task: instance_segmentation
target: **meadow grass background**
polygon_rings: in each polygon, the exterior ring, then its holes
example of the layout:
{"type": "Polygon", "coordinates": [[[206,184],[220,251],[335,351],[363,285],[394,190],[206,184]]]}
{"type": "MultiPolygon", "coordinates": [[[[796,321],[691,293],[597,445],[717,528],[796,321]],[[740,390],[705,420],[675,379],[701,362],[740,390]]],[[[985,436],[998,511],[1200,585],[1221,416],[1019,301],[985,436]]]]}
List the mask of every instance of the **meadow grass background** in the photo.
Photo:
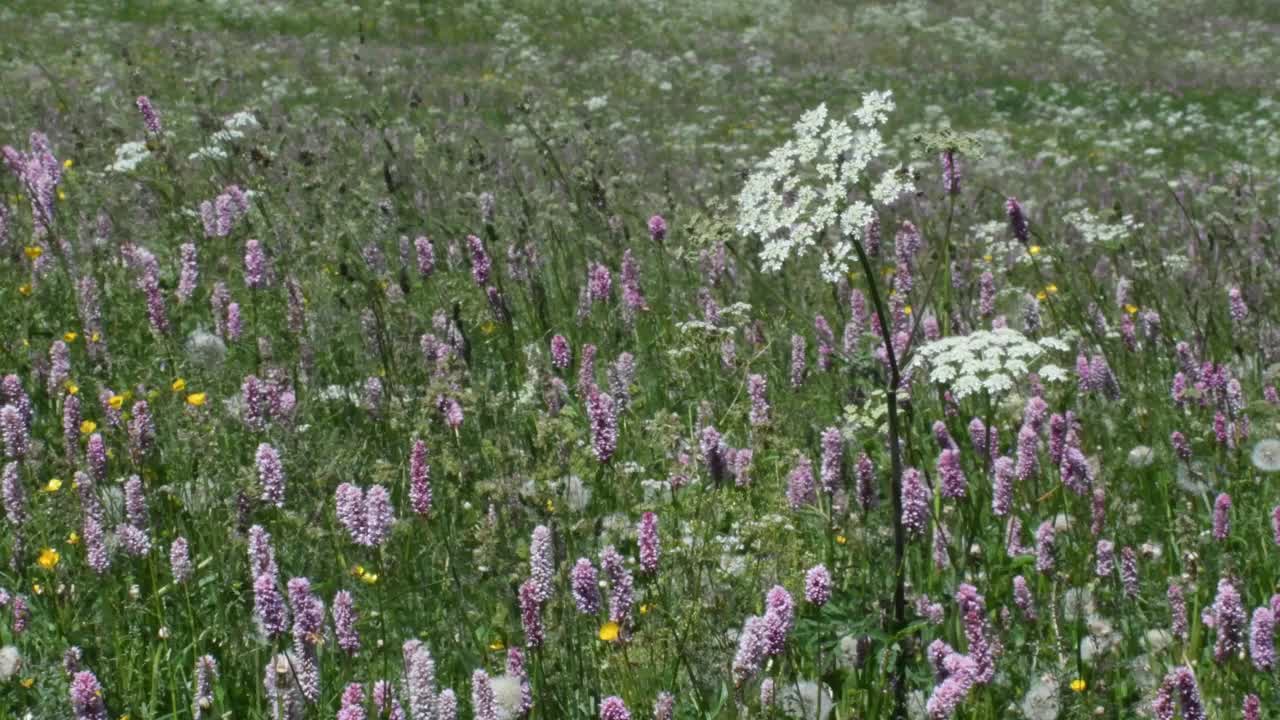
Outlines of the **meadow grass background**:
{"type": "MultiPolygon", "coordinates": [[[[813,710],[760,707],[757,677],[736,688],[730,670],[742,624],[775,583],[789,588],[799,607],[792,643],[765,671],[781,688],[817,678],[832,690],[837,718],[889,716],[896,657],[905,653],[914,708],[936,684],[923,649],[935,638],[966,646],[953,595],[963,581],[981,590],[1004,650],[997,679],[961,705],[960,717],[1128,717],[1144,712],[1169,667],[1193,666],[1213,717],[1237,717],[1246,692],[1276,704],[1276,678],[1241,658],[1213,661],[1214,630],[1201,620],[1223,577],[1233,578],[1248,610],[1269,603],[1280,574],[1269,514],[1278,494],[1249,451],[1277,431],[1275,406],[1262,399],[1279,349],[1274,302],[1280,6],[1267,2],[597,2],[40,2],[16,0],[0,7],[0,142],[25,149],[30,130],[47,132],[64,171],[56,234],[74,250],[39,282],[19,248],[34,244],[23,188],[6,173],[0,188],[15,219],[0,287],[4,372],[19,374],[36,407],[37,449],[21,468],[32,515],[0,583],[32,608],[26,632],[2,631],[23,661],[0,688],[3,712],[40,718],[71,715],[62,655],[73,644],[100,679],[111,718],[191,717],[195,658],[212,654],[221,667],[208,716],[272,717],[263,676],[290,641],[258,633],[244,538],[254,523],[271,531],[284,580],[305,575],[327,606],[340,589],[354,593],[363,648],[354,659],[323,643],[321,696],[303,715],[329,718],[348,682],[401,681],[403,641],[429,642],[440,687],[454,687],[469,718],[473,670],[502,675],[508,649],[525,644],[516,590],[529,572],[529,533],[545,524],[555,535],[557,598],[542,608],[548,642],[528,655],[535,718],[597,717],[603,696],[622,696],[636,717],[650,715],[658,692],[674,692],[678,717],[812,716],[813,710]],[[1020,329],[1027,298],[1044,292],[1044,334],[1070,338],[1074,351],[1105,355],[1123,392],[1117,400],[1053,388],[1053,412],[1076,411],[1108,501],[1107,537],[1141,551],[1141,593],[1127,596],[1118,577],[1095,579],[1090,502],[1054,488],[1056,467],[1017,497],[1026,534],[1062,515],[1057,571],[1037,574],[1029,557],[1006,558],[1003,520],[991,516],[984,463],[964,442],[969,417],[994,418],[1012,455],[1027,387],[1004,402],[947,411],[940,392],[919,381],[906,408],[906,464],[934,472],[933,421],[946,420],[965,449],[974,498],[945,512],[951,558],[938,569],[932,530],[907,549],[911,626],[893,629],[888,457],[876,337],[791,388],[792,335],[802,335],[816,358],[815,314],[842,332],[849,290],[822,283],[810,258],[771,276],[758,269],[759,243],[736,232],[736,197],[751,166],[789,136],[800,114],[822,102],[842,116],[868,91],[889,89],[897,103],[885,133],[898,161],[911,163],[919,192],[884,209],[885,242],[909,218],[927,239],[918,284],[940,266],[951,309],[976,307],[980,272],[996,272],[998,312],[1020,329]],[[63,452],[64,389],[42,384],[50,346],[70,331],[73,379],[112,451],[103,492],[110,516],[119,515],[118,480],[137,473],[148,486],[154,548],[143,558],[118,557],[105,575],[87,569],[72,478],[83,454],[63,452]],[[579,615],[567,593],[568,568],[612,543],[632,559],[635,524],[647,510],[661,518],[662,571],[637,575],[637,628],[626,644],[598,640],[604,618],[579,615]],[[868,511],[823,501],[793,512],[784,491],[799,454],[817,460],[824,427],[843,431],[850,461],[864,451],[876,464],[883,503],[868,511]],[[1213,406],[1169,402],[1178,341],[1239,378],[1252,428],[1248,441],[1216,442],[1213,406]],[[598,382],[623,351],[637,366],[613,462],[595,459],[576,359],[585,343],[598,346],[598,382]],[[355,546],[335,517],[334,489],[341,482],[390,487],[398,518],[390,540],[378,549],[355,546]],[[618,269],[627,248],[636,256],[650,309],[628,322],[616,304],[578,304],[589,261],[618,269]],[[275,369],[299,397],[294,419],[257,431],[241,423],[243,379],[275,369]],[[190,335],[215,328],[208,292],[221,279],[245,309],[245,334],[212,366],[190,351],[190,335]],[[755,455],[750,489],[712,487],[698,442],[707,424],[755,455]],[[291,278],[305,297],[306,331],[291,331],[285,284],[255,293],[240,278],[245,239],[264,241],[279,279],[291,278]],[[159,436],[140,458],[96,401],[102,390],[150,401],[159,436]],[[115,248],[141,245],[158,259],[172,330],[154,334],[134,275],[115,248]],[[485,239],[514,320],[506,322],[447,249],[472,233],[485,239]],[[204,239],[197,207],[233,182],[254,192],[254,210],[230,238],[204,239]],[[110,361],[90,355],[73,280],[87,272],[100,283],[110,361]],[[949,127],[966,137],[962,194],[943,195],[935,152],[920,141],[949,127]],[[150,96],[166,128],[147,159],[127,171],[109,171],[122,144],[146,139],[134,98],[150,96]],[[264,441],[281,450],[289,486],[285,509],[260,503],[254,450],[264,441]],[[576,358],[563,411],[544,408],[551,335],[566,334],[576,358]],[[414,517],[407,496],[410,447],[419,437],[429,445],[434,501],[431,517],[414,517]],[[421,359],[419,336],[455,332],[465,334],[470,356],[441,373],[421,359]],[[1043,255],[1013,260],[1004,202],[1020,198],[1043,255]],[[399,261],[400,237],[433,239],[439,271],[425,280],[399,261]],[[200,245],[201,284],[191,303],[173,301],[183,242],[200,245]],[[1166,640],[1168,580],[1185,586],[1193,628],[1187,639],[1166,640]],[[820,562],[835,575],[835,598],[822,609],[803,604],[804,570],[820,562]],[[1014,574],[1030,578],[1040,624],[1004,619],[1014,574]],[[774,421],[767,429],[748,423],[747,374],[766,376],[774,421]],[[1117,331],[1127,314],[1157,310],[1162,326],[1131,350],[1117,331]],[[186,584],[171,579],[166,552],[177,535],[189,539],[197,570],[186,584]],[[1235,498],[1230,543],[1208,537],[1217,493],[1235,498]],[[214,141],[226,118],[245,111],[260,125],[233,142],[214,141]],[[935,626],[914,613],[917,597],[946,606],[946,622],[935,626]],[[508,274],[530,247],[542,257],[531,282],[508,274]],[[1226,288],[1243,288],[1249,323],[1230,320],[1226,288]],[[672,228],[666,245],[651,243],[645,222],[658,213],[672,228]],[[710,333],[684,324],[708,316],[706,297],[726,313],[710,333]],[[455,433],[436,400],[457,399],[466,418],[455,433]],[[1173,430],[1190,437],[1197,466],[1169,448],[1173,430]],[[370,377],[381,381],[384,399],[368,408],[360,398],[370,377]],[[35,561],[43,547],[62,554],[53,568],[35,561]],[[662,484],[683,475],[695,483],[672,494],[662,484]],[[722,360],[722,335],[735,339],[736,358],[722,360]],[[481,216],[486,192],[497,205],[492,223],[481,216]]],[[[920,286],[912,311],[922,316],[942,306],[920,286]]]]}

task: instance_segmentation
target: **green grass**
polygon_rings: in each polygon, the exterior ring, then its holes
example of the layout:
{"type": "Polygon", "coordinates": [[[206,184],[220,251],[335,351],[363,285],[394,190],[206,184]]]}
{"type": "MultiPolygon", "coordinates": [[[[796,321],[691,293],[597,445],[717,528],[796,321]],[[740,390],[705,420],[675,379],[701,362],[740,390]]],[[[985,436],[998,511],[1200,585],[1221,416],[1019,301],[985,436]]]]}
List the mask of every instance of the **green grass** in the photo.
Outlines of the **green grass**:
{"type": "Polygon", "coordinates": [[[62,653],[75,644],[102,683],[111,718],[189,718],[195,658],[212,653],[221,667],[210,716],[269,718],[263,671],[290,638],[263,638],[256,627],[245,534],[256,523],[271,532],[283,582],[305,576],[327,606],[340,589],[354,593],[363,650],[347,658],[329,637],[320,648],[320,700],[304,716],[331,717],[347,682],[400,681],[404,640],[428,641],[441,687],[454,687],[469,718],[471,672],[503,673],[506,649],[525,643],[517,588],[530,575],[528,537],[538,524],[555,536],[556,596],[541,609],[547,644],[527,654],[536,718],[595,718],[603,696],[623,696],[635,718],[647,717],[659,691],[675,692],[679,719],[759,716],[759,679],[823,681],[836,697],[836,718],[889,717],[895,673],[921,701],[936,684],[924,650],[935,639],[971,653],[954,592],[970,582],[985,596],[989,630],[1004,646],[995,681],[970,693],[958,718],[1019,717],[1027,690],[1047,676],[1066,717],[1134,717],[1172,666],[1190,665],[1219,716],[1231,717],[1248,691],[1275,705],[1275,679],[1242,659],[1214,662],[1215,631],[1201,622],[1222,578],[1234,578],[1248,612],[1268,602],[1280,579],[1270,524],[1271,480],[1248,457],[1255,441],[1280,432],[1276,407],[1260,398],[1276,374],[1275,173],[1278,169],[1273,3],[986,3],[569,2],[336,3],[118,2],[14,2],[0,10],[0,144],[26,149],[30,130],[44,130],[65,170],[52,238],[35,233],[26,188],[0,169],[0,203],[14,218],[0,253],[0,371],[18,374],[35,407],[33,453],[17,467],[33,518],[0,543],[0,585],[31,604],[27,631],[0,622],[0,641],[21,651],[23,667],[0,685],[0,716],[71,716],[62,653]],[[1103,536],[1140,553],[1138,596],[1130,598],[1118,575],[1095,578],[1091,501],[1067,491],[1044,449],[1039,473],[1016,486],[1014,506],[1028,544],[1040,523],[1063,519],[1052,573],[1005,553],[1005,519],[993,515],[988,462],[971,447],[967,426],[975,416],[998,428],[1002,455],[1013,456],[1031,384],[1021,377],[1007,398],[950,400],[921,374],[901,394],[902,461],[936,481],[938,419],[960,445],[970,496],[932,503],[931,526],[905,546],[906,618],[895,617],[890,458],[880,337],[868,331],[843,352],[850,288],[887,295],[895,234],[909,219],[923,234],[912,294],[887,301],[919,318],[957,313],[967,330],[993,326],[979,314],[981,272],[993,272],[996,313],[1017,329],[1037,292],[1044,326],[1028,334],[1069,342],[1052,361],[1072,370],[1077,352],[1106,358],[1122,390],[1118,399],[1046,382],[1049,409],[1080,418],[1080,443],[1108,497],[1103,536]],[[886,164],[909,163],[919,192],[880,209],[885,250],[837,286],[821,282],[813,256],[761,273],[759,239],[738,233],[736,199],[746,173],[820,101],[841,117],[871,89],[894,90],[886,164]],[[87,565],[81,502],[72,486],[87,436],[62,430],[68,387],[44,382],[51,348],[67,332],[76,394],[112,453],[98,488],[112,531],[121,519],[119,481],[136,473],[147,485],[153,549],[97,575],[87,565]],[[636,556],[635,524],[648,511],[660,516],[661,572],[636,575],[637,619],[626,644],[597,640],[605,615],[579,615],[568,593],[568,569],[610,545],[636,556]],[[801,455],[819,465],[821,432],[841,428],[847,460],[870,457],[880,504],[859,509],[849,467],[839,495],[791,509],[785,489],[801,455]],[[739,630],[776,584],[795,596],[798,617],[785,652],[739,688],[730,674],[739,630]],[[344,482],[388,487],[398,520],[383,547],[355,545],[336,516],[335,489],[344,482]],[[579,372],[586,344],[599,348],[593,381],[610,394],[630,393],[613,460],[598,462],[579,372]],[[1219,398],[1170,402],[1179,341],[1241,381],[1243,408],[1219,398]],[[977,140],[982,154],[962,156],[962,193],[943,195],[936,157],[912,139],[946,125],[977,140]],[[246,376],[272,377],[297,394],[296,414],[255,430],[241,420],[246,376]],[[211,366],[190,351],[191,336],[221,323],[210,303],[218,281],[242,307],[244,331],[211,366]],[[700,440],[708,425],[754,456],[749,488],[711,479],[700,440]],[[233,183],[256,192],[251,210],[226,238],[206,238],[197,209],[233,183]],[[154,332],[127,246],[154,253],[171,331],[154,332]],[[166,128],[131,172],[108,172],[120,144],[147,139],[133,104],[150,96],[166,128]],[[1143,226],[1110,246],[1086,245],[1065,217],[1086,208],[1108,223],[1131,212],[1143,226]],[[415,438],[428,444],[435,504],[426,518],[410,511],[409,453],[415,438]],[[288,480],[285,507],[264,504],[254,458],[260,442],[279,448],[288,480]],[[147,398],[159,433],[146,453],[98,400],[108,389],[130,414],[147,398]],[[510,319],[495,310],[470,275],[466,235],[484,238],[510,319]],[[1156,649],[1147,633],[1168,627],[1167,582],[1185,586],[1192,633],[1156,649]],[[75,283],[91,276],[100,289],[107,357],[93,353],[75,283]],[[260,122],[215,160],[193,157],[232,114],[246,109],[260,122]],[[1007,236],[1004,199],[1015,195],[1029,208],[1038,265],[1007,236]],[[251,290],[243,280],[245,240],[265,244],[277,277],[271,289],[251,290]],[[633,256],[649,308],[630,319],[618,304],[624,251],[633,256]],[[835,575],[835,598],[822,609],[803,602],[804,570],[820,562],[835,575]],[[177,302],[182,243],[199,247],[200,283],[190,303],[177,302]],[[176,536],[189,539],[198,570],[187,585],[172,580],[166,552],[176,536]],[[438,366],[423,359],[421,337],[465,335],[467,351],[438,366]],[[580,304],[589,262],[614,272],[612,302],[580,304]],[[745,378],[767,377],[773,423],[752,426],[745,378]],[[1129,346],[1121,334],[1130,306],[1160,313],[1160,329],[1129,346]],[[1251,434],[1228,448],[1214,437],[1216,411],[1251,421],[1251,434]],[[423,279],[400,239],[431,237],[438,269],[423,279]],[[1014,576],[1026,577],[1042,619],[1020,621],[1011,595],[1014,576]],[[1234,498],[1230,539],[1209,537],[1218,492],[1234,498]],[[835,329],[832,368],[818,370],[817,314],[835,329]],[[555,333],[568,336],[575,365],[554,370],[546,348],[555,333]],[[805,338],[808,376],[791,387],[792,337],[805,338]],[[1096,604],[1088,619],[1066,613],[1064,595],[1089,591],[1096,604]],[[610,365],[625,351],[639,368],[631,383],[610,383],[610,365]],[[1226,287],[1243,287],[1250,320],[1229,319],[1226,287]],[[645,222],[659,213],[671,224],[665,244],[650,241],[645,222]],[[385,397],[371,409],[358,399],[370,378],[382,382],[385,397]],[[1174,430],[1187,435],[1195,458],[1180,461],[1169,443],[1174,430]],[[939,626],[917,615],[916,600],[942,604],[939,626]],[[455,431],[439,399],[457,399],[466,418],[455,431]],[[711,332],[688,323],[711,315],[706,299],[724,314],[711,332]],[[1154,448],[1151,465],[1129,461],[1135,445],[1154,448]],[[480,217],[481,194],[496,196],[492,223],[480,217]],[[35,562],[43,547],[62,553],[53,569],[35,562]],[[1091,633],[1106,649],[1087,659],[1081,643],[1091,633]],[[25,249],[40,247],[49,273],[37,272],[25,249]],[[693,484],[668,494],[661,484],[684,476],[693,484]],[[860,640],[868,653],[855,665],[844,658],[860,640]]]}

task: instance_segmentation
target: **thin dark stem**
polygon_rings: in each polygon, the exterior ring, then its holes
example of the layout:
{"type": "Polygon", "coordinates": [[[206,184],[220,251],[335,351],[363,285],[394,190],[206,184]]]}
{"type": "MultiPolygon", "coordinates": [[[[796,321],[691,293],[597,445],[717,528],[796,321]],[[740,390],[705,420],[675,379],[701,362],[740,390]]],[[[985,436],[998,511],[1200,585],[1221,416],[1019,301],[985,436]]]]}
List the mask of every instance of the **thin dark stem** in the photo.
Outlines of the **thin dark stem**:
{"type": "MultiPolygon", "coordinates": [[[[854,240],[852,244],[856,250],[878,319],[889,365],[889,379],[886,390],[886,398],[891,465],[891,490],[893,507],[895,574],[892,634],[896,635],[906,627],[905,586],[905,536],[902,521],[902,466],[897,398],[897,394],[901,379],[889,326],[873,268],[860,242],[854,240]]],[[[897,656],[894,684],[894,709],[891,717],[895,720],[906,720],[906,668],[908,653],[901,650],[897,656]]]]}

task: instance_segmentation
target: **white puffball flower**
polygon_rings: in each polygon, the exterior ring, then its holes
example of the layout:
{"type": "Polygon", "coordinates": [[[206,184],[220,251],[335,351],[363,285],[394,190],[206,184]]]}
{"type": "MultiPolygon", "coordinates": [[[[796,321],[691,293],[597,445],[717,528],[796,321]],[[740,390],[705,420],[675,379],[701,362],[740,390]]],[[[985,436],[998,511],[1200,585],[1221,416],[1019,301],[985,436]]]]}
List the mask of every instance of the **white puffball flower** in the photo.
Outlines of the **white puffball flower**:
{"type": "Polygon", "coordinates": [[[798,720],[827,720],[835,705],[830,687],[813,681],[803,680],[801,681],[778,681],[777,702],[784,716],[798,720]]]}
{"type": "Polygon", "coordinates": [[[15,676],[21,668],[22,664],[22,658],[20,652],[15,646],[10,645],[0,648],[0,682],[6,682],[15,676]]]}
{"type": "Polygon", "coordinates": [[[1251,461],[1255,468],[1263,472],[1280,472],[1280,439],[1272,438],[1264,438],[1255,444],[1251,453],[1251,461]]]}

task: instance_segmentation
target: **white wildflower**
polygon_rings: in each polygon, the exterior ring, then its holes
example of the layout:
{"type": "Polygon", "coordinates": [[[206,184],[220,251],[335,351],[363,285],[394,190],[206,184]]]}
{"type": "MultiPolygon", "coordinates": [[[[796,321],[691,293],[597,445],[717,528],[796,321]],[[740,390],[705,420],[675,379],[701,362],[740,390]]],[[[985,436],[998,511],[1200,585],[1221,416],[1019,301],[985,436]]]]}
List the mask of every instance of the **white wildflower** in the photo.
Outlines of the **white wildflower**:
{"type": "Polygon", "coordinates": [[[813,681],[797,681],[779,682],[780,687],[777,698],[778,705],[784,715],[797,720],[826,720],[833,710],[834,702],[830,687],[813,681]]]}
{"type": "Polygon", "coordinates": [[[224,122],[224,127],[230,131],[242,131],[248,129],[256,129],[261,127],[253,113],[243,110],[228,117],[224,122]]]}
{"type": "Polygon", "coordinates": [[[226,345],[220,337],[203,329],[196,329],[187,337],[186,350],[189,359],[195,364],[205,369],[213,369],[219,367],[225,359],[227,352],[226,345]]]}
{"type": "Polygon", "coordinates": [[[871,127],[881,124],[887,119],[887,115],[895,109],[895,105],[892,99],[892,91],[874,92],[864,94],[862,107],[854,113],[864,126],[871,127]]]}
{"type": "MultiPolygon", "coordinates": [[[[760,255],[765,272],[778,271],[789,257],[803,257],[836,229],[838,237],[822,247],[821,273],[828,282],[838,281],[848,270],[854,251],[850,238],[859,236],[874,214],[873,206],[865,200],[848,200],[866,177],[870,164],[887,149],[877,125],[883,123],[893,106],[889,93],[869,93],[863,96],[863,107],[856,113],[863,127],[854,130],[845,120],[830,118],[825,103],[804,114],[794,127],[795,137],[774,150],[754,167],[739,196],[738,232],[757,237],[765,244],[760,255]]],[[[895,167],[874,182],[870,200],[886,205],[912,189],[909,175],[895,167]]]]}
{"type": "Polygon", "coordinates": [[[1140,445],[1130,449],[1126,462],[1130,467],[1139,468],[1144,468],[1150,466],[1153,462],[1155,458],[1154,451],[1150,446],[1140,445]]]}
{"type": "Polygon", "coordinates": [[[1028,690],[1019,707],[1029,720],[1054,720],[1058,717],[1060,709],[1059,688],[1056,678],[1050,674],[1046,674],[1035,681],[1028,690]]]}
{"type": "Polygon", "coordinates": [[[571,475],[564,482],[565,503],[572,512],[581,512],[589,505],[592,495],[592,491],[578,475],[571,475]]]}
{"type": "Polygon", "coordinates": [[[509,674],[504,674],[491,679],[491,686],[494,694],[498,720],[513,720],[521,715],[520,711],[522,702],[521,679],[509,674]]]}
{"type": "MultiPolygon", "coordinates": [[[[957,400],[984,390],[992,396],[1002,395],[1012,389],[1016,380],[1023,377],[1035,368],[1034,363],[1052,351],[1065,351],[1069,346],[1055,338],[1044,338],[1034,342],[1016,331],[1006,327],[992,331],[980,330],[965,336],[947,337],[920,347],[907,369],[908,373],[922,364],[928,368],[930,382],[950,386],[957,400]]],[[[1042,380],[1050,382],[1064,381],[1067,373],[1054,365],[1044,363],[1037,367],[1042,380]]]]}
{"type": "Polygon", "coordinates": [[[1066,214],[1063,219],[1079,232],[1085,244],[1097,244],[1113,246],[1130,237],[1144,226],[1135,220],[1132,215],[1125,215],[1117,222],[1108,222],[1086,209],[1081,209],[1066,214]]]}
{"type": "Polygon", "coordinates": [[[116,172],[121,173],[130,172],[137,168],[142,162],[152,156],[144,142],[131,141],[118,146],[115,153],[115,161],[105,169],[109,172],[116,172]]]}
{"type": "Polygon", "coordinates": [[[0,648],[0,682],[6,682],[15,676],[21,668],[22,662],[21,654],[15,646],[10,645],[0,648]]]}
{"type": "Polygon", "coordinates": [[[1280,439],[1272,438],[1264,438],[1255,444],[1251,453],[1251,461],[1255,468],[1264,472],[1275,472],[1280,471],[1280,439]]]}

